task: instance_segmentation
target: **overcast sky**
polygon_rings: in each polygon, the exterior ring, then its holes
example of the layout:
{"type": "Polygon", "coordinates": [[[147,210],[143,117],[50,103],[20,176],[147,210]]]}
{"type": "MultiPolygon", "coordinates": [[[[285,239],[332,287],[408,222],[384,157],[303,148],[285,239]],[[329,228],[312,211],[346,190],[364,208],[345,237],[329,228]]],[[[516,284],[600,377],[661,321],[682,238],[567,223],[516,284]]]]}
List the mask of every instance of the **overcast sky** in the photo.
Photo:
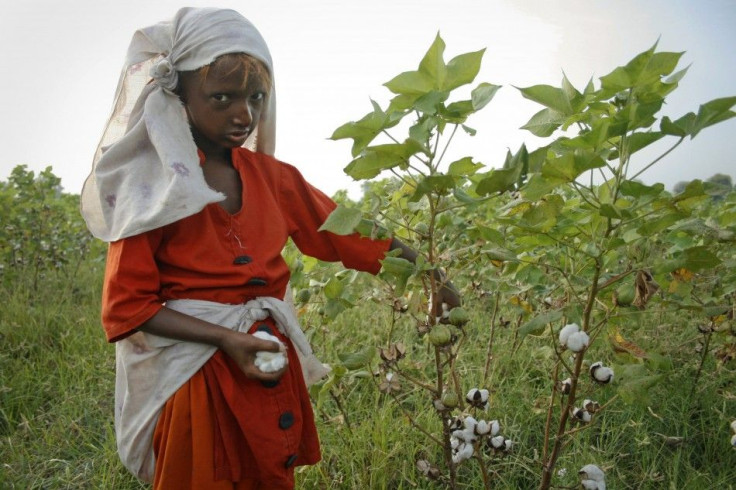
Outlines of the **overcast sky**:
{"type": "MultiPolygon", "coordinates": [[[[13,167],[22,163],[37,171],[50,165],[68,192],[78,193],[91,165],[91,159],[107,117],[127,46],[135,29],[170,18],[183,5],[231,7],[239,11],[257,26],[269,45],[274,59],[278,99],[277,157],[298,166],[311,182],[328,193],[347,188],[355,198],[361,187],[341,171],[350,160],[350,142],[327,140],[335,128],[370,111],[369,97],[385,106],[391,94],[381,85],[403,71],[414,70],[439,30],[447,45],[446,60],[460,53],[487,48],[478,81],[504,85],[492,103],[468,122],[479,134],[456,143],[457,156],[470,155],[490,168],[501,165],[508,147],[515,151],[523,141],[532,150],[545,142],[519,129],[541,107],[523,99],[515,88],[544,83],[559,86],[563,70],[577,88],[623,64],[658,41],[660,50],[685,51],[680,67],[692,65],[662,113],[676,118],[714,98],[736,95],[736,0],[416,0],[212,1],[131,0],[119,1],[81,0],[3,0],[0,18],[0,135],[4,152],[0,162],[0,179],[5,180],[13,167]]],[[[647,182],[664,182],[670,189],[677,181],[708,177],[720,171],[736,178],[736,118],[706,130],[641,177],[647,182]]]]}

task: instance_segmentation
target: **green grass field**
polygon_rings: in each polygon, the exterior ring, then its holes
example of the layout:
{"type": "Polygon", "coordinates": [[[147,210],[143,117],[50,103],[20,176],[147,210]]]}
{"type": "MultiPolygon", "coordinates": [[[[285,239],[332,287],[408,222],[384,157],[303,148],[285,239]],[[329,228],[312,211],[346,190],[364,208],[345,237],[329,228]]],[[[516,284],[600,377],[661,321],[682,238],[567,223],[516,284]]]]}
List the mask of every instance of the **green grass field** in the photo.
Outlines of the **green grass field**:
{"type": "MultiPolygon", "coordinates": [[[[21,280],[3,289],[0,319],[0,488],[37,489],[87,488],[130,489],[146,487],[127,474],[116,456],[112,416],[115,347],[106,343],[98,320],[102,261],[88,261],[74,277],[64,271],[43,277],[35,291],[21,280]]],[[[649,390],[648,399],[629,404],[617,399],[566,447],[556,468],[555,488],[578,488],[577,469],[590,462],[606,470],[608,489],[720,489],[736,487],[736,452],[730,446],[728,425],[736,413],[736,378],[733,365],[721,365],[708,355],[697,385],[693,385],[701,356],[696,352],[700,335],[680,314],[643,317],[641,325],[631,336],[643,349],[671,356],[674,366],[663,381],[649,390]]],[[[316,411],[323,448],[323,462],[313,467],[298,469],[299,489],[368,489],[437,488],[443,485],[427,479],[416,470],[416,460],[423,457],[443,468],[440,448],[410,424],[407,416],[436,434],[440,424],[426,395],[405,381],[395,400],[380,392],[371,376],[347,376],[316,411]]],[[[549,353],[547,340],[531,337],[514,353],[512,327],[497,329],[489,378],[486,384],[493,392],[487,419],[499,418],[504,435],[517,443],[511,455],[493,458],[489,473],[495,488],[536,488],[540,477],[539,458],[550,386],[546,361],[549,353]]],[[[365,306],[345,312],[314,338],[315,348],[327,362],[338,364],[337,354],[385,339],[390,310],[377,314],[375,304],[363,302],[365,306]]],[[[490,300],[466,295],[467,308],[472,312],[461,369],[465,389],[483,383],[490,300]]],[[[394,337],[409,346],[403,369],[420,375],[427,344],[418,338],[408,319],[394,326],[394,337]]],[[[483,488],[479,469],[473,460],[458,467],[459,488],[483,488]]],[[[614,396],[615,385],[590,394],[603,404],[614,396]]],[[[601,341],[588,356],[610,357],[610,350],[601,341]]]]}

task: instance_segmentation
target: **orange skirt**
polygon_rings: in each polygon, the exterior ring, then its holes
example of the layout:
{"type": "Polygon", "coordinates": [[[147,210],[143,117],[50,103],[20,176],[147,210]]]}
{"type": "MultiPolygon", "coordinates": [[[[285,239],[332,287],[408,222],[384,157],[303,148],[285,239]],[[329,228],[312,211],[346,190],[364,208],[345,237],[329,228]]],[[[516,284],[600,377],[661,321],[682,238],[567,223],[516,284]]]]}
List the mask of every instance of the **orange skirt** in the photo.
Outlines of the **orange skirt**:
{"type": "Polygon", "coordinates": [[[228,356],[219,351],[186,383],[167,401],[158,420],[154,435],[154,451],[156,458],[154,489],[292,489],[294,485],[294,466],[314,464],[320,460],[319,443],[310,401],[294,346],[274,326],[270,318],[251,329],[266,329],[288,345],[289,368],[275,386],[267,386],[259,381],[248,379],[228,356]]]}

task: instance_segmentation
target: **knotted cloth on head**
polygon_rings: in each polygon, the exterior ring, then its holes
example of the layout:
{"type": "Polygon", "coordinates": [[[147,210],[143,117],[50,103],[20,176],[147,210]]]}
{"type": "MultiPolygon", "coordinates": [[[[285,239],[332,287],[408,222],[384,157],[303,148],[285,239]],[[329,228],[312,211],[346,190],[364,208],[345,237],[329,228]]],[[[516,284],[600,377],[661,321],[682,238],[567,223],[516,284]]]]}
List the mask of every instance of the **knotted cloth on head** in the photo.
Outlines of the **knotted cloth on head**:
{"type": "MultiPolygon", "coordinates": [[[[232,53],[245,53],[264,63],[273,80],[272,60],[265,41],[253,25],[234,10],[207,8],[182,8],[173,19],[137,31],[132,38],[117,89],[112,112],[94,157],[92,170],[83,187],[81,195],[81,213],[93,235],[105,241],[114,241],[158,228],[199,212],[208,204],[224,200],[224,195],[210,188],[206,183],[183,105],[175,92],[178,82],[178,72],[196,70],[211,63],[220,56],[232,53]]],[[[273,83],[255,132],[244,144],[272,156],[275,146],[275,93],[273,83]]]]}

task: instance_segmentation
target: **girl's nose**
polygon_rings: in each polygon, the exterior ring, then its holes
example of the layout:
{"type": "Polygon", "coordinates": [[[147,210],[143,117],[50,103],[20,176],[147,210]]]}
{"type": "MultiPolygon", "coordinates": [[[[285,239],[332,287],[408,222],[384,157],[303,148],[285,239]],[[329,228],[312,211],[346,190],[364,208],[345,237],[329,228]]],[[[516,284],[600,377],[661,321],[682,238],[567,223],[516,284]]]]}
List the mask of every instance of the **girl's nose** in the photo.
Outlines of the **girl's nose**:
{"type": "Polygon", "coordinates": [[[248,101],[247,100],[238,105],[235,112],[233,116],[233,123],[238,125],[245,126],[250,126],[252,122],[252,110],[248,101]]]}

